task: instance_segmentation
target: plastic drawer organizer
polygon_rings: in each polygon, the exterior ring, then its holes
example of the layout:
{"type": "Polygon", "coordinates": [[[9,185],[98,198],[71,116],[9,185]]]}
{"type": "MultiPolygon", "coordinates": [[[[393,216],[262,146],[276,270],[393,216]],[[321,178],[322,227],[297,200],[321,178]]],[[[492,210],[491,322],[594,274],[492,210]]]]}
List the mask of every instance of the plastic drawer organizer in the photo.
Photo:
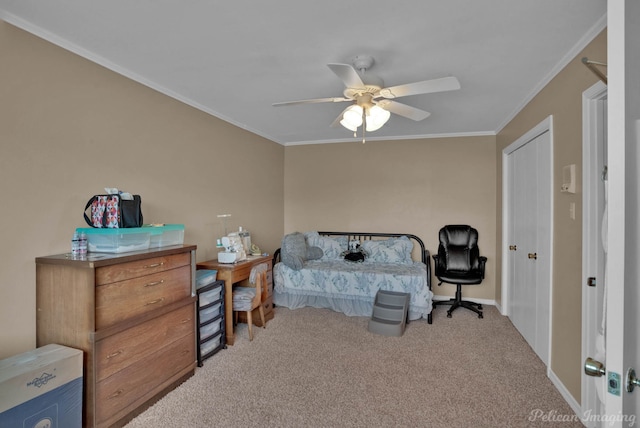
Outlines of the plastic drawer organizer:
{"type": "Polygon", "coordinates": [[[196,270],[196,290],[198,298],[197,325],[198,325],[197,334],[197,356],[198,366],[202,367],[204,360],[212,356],[222,349],[226,348],[225,339],[224,304],[224,281],[216,281],[217,272],[214,270],[196,270]]]}
{"type": "Polygon", "coordinates": [[[145,226],[138,228],[79,228],[75,230],[79,233],[83,232],[87,235],[88,247],[88,252],[120,253],[145,250],[152,248],[156,248],[174,245],[179,245],[183,244],[184,238],[184,225],[180,224],[170,224],[162,226],[145,226]]]}

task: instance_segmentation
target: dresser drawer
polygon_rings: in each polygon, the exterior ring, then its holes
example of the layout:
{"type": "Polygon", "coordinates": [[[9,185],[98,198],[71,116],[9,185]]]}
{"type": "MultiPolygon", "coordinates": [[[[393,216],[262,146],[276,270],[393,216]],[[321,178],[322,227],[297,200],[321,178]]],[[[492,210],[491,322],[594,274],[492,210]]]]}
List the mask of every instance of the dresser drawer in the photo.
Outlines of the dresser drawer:
{"type": "Polygon", "coordinates": [[[191,258],[189,253],[183,253],[168,256],[158,257],[110,266],[101,267],[96,270],[96,285],[102,285],[136,278],[172,269],[183,266],[190,266],[191,258]]]}
{"type": "Polygon", "coordinates": [[[96,367],[96,380],[101,381],[106,378],[141,360],[148,359],[152,354],[178,340],[193,333],[195,325],[194,304],[189,304],[180,308],[97,342],[95,355],[96,367]]]}
{"type": "Polygon", "coordinates": [[[96,418],[98,426],[107,425],[121,418],[148,399],[147,395],[176,373],[196,362],[194,331],[189,335],[162,348],[147,358],[142,359],[96,384],[96,418]]]}
{"type": "Polygon", "coordinates": [[[187,265],[182,267],[153,274],[96,287],[96,329],[104,328],[132,317],[146,313],[173,302],[191,296],[191,266],[187,265]]]}

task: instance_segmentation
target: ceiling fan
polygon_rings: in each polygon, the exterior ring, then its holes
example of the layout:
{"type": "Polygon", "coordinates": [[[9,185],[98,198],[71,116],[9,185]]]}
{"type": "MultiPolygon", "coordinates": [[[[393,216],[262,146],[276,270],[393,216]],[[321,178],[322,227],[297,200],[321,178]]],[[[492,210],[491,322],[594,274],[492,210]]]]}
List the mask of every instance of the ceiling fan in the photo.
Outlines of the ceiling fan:
{"type": "Polygon", "coordinates": [[[364,141],[364,131],[371,132],[381,128],[389,118],[392,113],[417,121],[422,120],[430,116],[429,112],[392,100],[406,96],[447,91],[460,89],[460,85],[456,77],[447,77],[388,87],[384,87],[383,80],[366,72],[374,63],[373,57],[366,55],[358,55],[353,60],[353,65],[334,63],[328,64],[329,68],[342,80],[346,87],[343,93],[343,97],[331,97],[274,103],[273,106],[283,106],[303,104],[334,102],[352,102],[349,106],[341,113],[331,125],[333,128],[339,124],[356,133],[358,128],[363,124],[363,143],[364,141]]]}

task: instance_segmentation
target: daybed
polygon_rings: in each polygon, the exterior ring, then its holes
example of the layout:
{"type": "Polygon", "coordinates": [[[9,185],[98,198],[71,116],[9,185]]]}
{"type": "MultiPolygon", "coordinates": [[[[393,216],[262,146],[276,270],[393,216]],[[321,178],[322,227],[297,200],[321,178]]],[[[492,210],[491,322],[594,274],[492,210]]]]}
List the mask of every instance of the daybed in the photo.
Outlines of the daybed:
{"type": "Polygon", "coordinates": [[[293,309],[309,306],[327,308],[352,316],[371,316],[375,296],[378,289],[410,293],[409,320],[424,318],[431,324],[432,301],[430,256],[421,239],[412,234],[333,232],[305,232],[304,237],[310,257],[298,257],[298,264],[283,263],[288,253],[284,254],[287,235],[283,240],[283,247],[277,250],[274,256],[274,305],[293,309]],[[367,256],[363,262],[348,261],[343,258],[348,251],[349,241],[359,240],[360,248],[367,256]],[[322,250],[318,255],[318,247],[322,250]]]}

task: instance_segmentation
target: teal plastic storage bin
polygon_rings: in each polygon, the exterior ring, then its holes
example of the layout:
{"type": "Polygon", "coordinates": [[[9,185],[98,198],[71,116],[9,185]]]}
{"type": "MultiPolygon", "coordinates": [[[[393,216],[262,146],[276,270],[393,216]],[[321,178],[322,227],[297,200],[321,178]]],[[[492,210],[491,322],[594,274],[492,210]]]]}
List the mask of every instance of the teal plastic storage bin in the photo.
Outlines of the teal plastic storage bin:
{"type": "Polygon", "coordinates": [[[120,253],[150,249],[151,229],[146,227],[140,228],[118,228],[114,229],[106,228],[78,228],[75,230],[79,233],[84,232],[87,236],[88,252],[120,253]]]}

